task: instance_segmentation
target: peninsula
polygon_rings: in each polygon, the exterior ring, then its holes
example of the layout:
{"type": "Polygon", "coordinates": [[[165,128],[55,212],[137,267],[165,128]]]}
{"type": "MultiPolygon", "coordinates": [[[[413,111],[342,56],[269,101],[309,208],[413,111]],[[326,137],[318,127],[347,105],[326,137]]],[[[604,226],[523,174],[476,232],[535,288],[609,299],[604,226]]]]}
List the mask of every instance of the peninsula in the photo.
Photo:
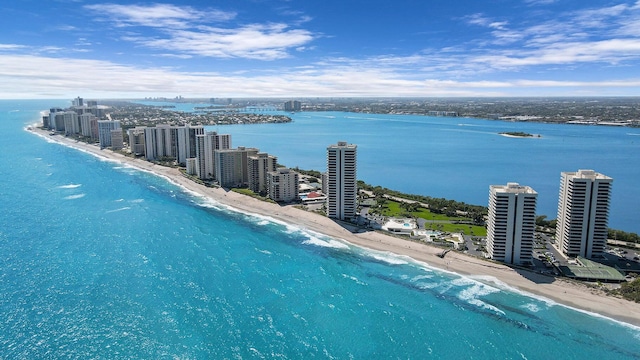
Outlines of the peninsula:
{"type": "Polygon", "coordinates": [[[579,310],[598,314],[640,327],[640,304],[615,297],[607,296],[599,290],[574,281],[525,271],[519,271],[499,263],[480,259],[456,252],[449,252],[445,258],[439,257],[443,249],[422,243],[408,241],[379,232],[352,232],[346,227],[324,216],[299,209],[292,205],[283,206],[255,199],[251,197],[198,183],[184,176],[178,168],[166,167],[140,159],[128,157],[123,154],[63,136],[50,136],[49,132],[33,126],[31,132],[49,141],[53,141],[79,150],[98,157],[114,161],[160,176],[190,192],[212,200],[241,212],[252,213],[321,233],[352,245],[389,253],[408,256],[419,262],[448,271],[452,271],[478,281],[485,282],[508,291],[520,291],[548,298],[551,304],[556,303],[575,308],[579,310]]]}

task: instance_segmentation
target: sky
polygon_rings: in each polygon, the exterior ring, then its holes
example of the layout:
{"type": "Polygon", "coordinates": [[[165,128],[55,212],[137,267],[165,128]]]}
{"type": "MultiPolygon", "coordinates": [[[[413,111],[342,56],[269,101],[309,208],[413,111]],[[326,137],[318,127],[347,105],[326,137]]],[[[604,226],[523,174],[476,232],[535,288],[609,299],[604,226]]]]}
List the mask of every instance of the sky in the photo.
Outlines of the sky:
{"type": "Polygon", "coordinates": [[[173,1],[156,2],[58,0],[19,0],[0,2],[0,99],[109,98],[173,97],[275,97],[495,97],[550,96],[640,96],[640,0],[280,0],[173,1]]]}

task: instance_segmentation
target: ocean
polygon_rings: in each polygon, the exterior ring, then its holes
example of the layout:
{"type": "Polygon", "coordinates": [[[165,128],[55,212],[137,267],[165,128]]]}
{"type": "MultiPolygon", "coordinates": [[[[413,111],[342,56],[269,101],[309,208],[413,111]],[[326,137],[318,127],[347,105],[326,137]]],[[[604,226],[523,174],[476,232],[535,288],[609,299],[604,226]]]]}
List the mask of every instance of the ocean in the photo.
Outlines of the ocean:
{"type": "MultiPolygon", "coordinates": [[[[0,335],[0,359],[65,358],[151,359],[252,358],[463,358],[486,359],[507,358],[530,359],[566,358],[635,359],[640,352],[640,328],[525,295],[491,279],[456,275],[401,256],[359,248],[331,238],[264,217],[239,212],[184,191],[165,179],[47,141],[23,129],[38,120],[40,110],[69,104],[62,101],[11,101],[0,101],[0,146],[5,156],[0,158],[3,185],[0,189],[0,311],[4,316],[0,335]]],[[[280,162],[292,166],[304,155],[280,153],[280,162]]],[[[233,135],[233,145],[246,145],[236,137],[230,126],[223,129],[233,135]]],[[[239,132],[261,131],[261,124],[254,130],[244,125],[239,132]]],[[[358,159],[366,158],[367,146],[361,146],[358,159]]],[[[417,148],[403,153],[423,154],[417,148]]],[[[289,127],[303,122],[297,118],[289,127]]]]}

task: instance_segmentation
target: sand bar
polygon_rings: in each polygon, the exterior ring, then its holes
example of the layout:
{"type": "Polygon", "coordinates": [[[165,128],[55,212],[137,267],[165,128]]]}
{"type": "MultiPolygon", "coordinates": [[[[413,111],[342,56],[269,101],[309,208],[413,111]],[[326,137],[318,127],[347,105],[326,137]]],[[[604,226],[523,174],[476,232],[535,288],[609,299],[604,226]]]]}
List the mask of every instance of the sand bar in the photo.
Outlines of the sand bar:
{"type": "Polygon", "coordinates": [[[443,259],[435,255],[442,253],[441,248],[397,238],[383,233],[371,231],[360,233],[353,233],[327,217],[290,206],[282,206],[262,201],[220,188],[212,188],[201,185],[183,176],[179,169],[160,166],[141,159],[135,159],[115,152],[58,135],[50,136],[48,131],[41,130],[32,126],[31,132],[50,140],[108,159],[120,162],[164,177],[183,188],[244,212],[258,214],[336,238],[361,247],[407,256],[435,267],[457,273],[491,285],[506,285],[517,290],[546,298],[554,302],[581,310],[594,313],[626,323],[640,327],[640,304],[607,295],[601,291],[571,280],[553,277],[526,271],[516,270],[504,265],[451,251],[443,259]]]}

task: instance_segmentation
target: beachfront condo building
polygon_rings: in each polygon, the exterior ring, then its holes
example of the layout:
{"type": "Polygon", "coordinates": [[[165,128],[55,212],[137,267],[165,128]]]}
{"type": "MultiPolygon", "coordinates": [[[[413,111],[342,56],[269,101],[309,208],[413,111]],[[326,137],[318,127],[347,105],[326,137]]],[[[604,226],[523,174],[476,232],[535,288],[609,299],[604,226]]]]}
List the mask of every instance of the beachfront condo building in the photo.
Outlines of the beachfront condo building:
{"type": "Polygon", "coordinates": [[[77,112],[71,111],[66,111],[61,113],[57,113],[56,116],[62,116],[63,121],[64,125],[64,129],[65,135],[72,135],[80,133],[80,124],[77,112]]]}
{"type": "Polygon", "coordinates": [[[529,186],[522,186],[517,183],[509,183],[505,185],[491,185],[489,197],[486,246],[489,257],[494,260],[517,265],[531,264],[534,239],[537,193],[529,186]]]}
{"type": "Polygon", "coordinates": [[[268,173],[276,170],[277,166],[277,157],[264,153],[260,153],[248,157],[248,185],[249,189],[258,194],[268,194],[268,173]]]}
{"type": "Polygon", "coordinates": [[[119,120],[98,120],[98,133],[100,148],[105,148],[111,146],[111,130],[115,130],[121,128],[119,120]]]}
{"type": "Polygon", "coordinates": [[[291,169],[285,168],[279,168],[276,170],[268,173],[268,194],[271,199],[277,202],[291,202],[298,199],[299,179],[299,174],[291,169]]]}
{"type": "Polygon", "coordinates": [[[190,158],[194,158],[197,156],[196,147],[196,136],[205,134],[205,130],[203,126],[193,126],[185,125],[187,126],[178,127],[177,130],[178,141],[177,142],[177,160],[179,164],[186,164],[186,159],[190,158]]]}
{"type": "Polygon", "coordinates": [[[78,116],[80,124],[80,133],[84,136],[93,139],[98,139],[97,122],[98,120],[96,116],[90,113],[86,113],[78,116]]]}
{"type": "Polygon", "coordinates": [[[238,147],[237,149],[225,149],[215,150],[214,154],[215,160],[215,179],[217,180],[221,187],[228,188],[243,187],[248,184],[248,157],[258,154],[259,150],[255,148],[238,147]]]}
{"type": "Polygon", "coordinates": [[[123,130],[121,129],[114,129],[116,130],[111,130],[111,146],[112,150],[120,150],[124,148],[124,141],[123,130]]]}
{"type": "Polygon", "coordinates": [[[338,143],[327,147],[327,182],[326,186],[327,204],[327,217],[343,220],[351,220],[356,217],[357,205],[357,181],[356,177],[357,153],[357,146],[353,144],[348,144],[345,142],[338,142],[338,143]]]}
{"type": "Polygon", "coordinates": [[[608,217],[612,182],[612,178],[591,170],[579,170],[575,172],[562,172],[561,177],[558,210],[556,230],[556,247],[565,257],[576,257],[595,258],[602,257],[605,250],[608,232],[608,217]]]}
{"type": "Polygon", "coordinates": [[[216,169],[215,164],[215,150],[231,149],[231,136],[228,134],[219,134],[216,132],[207,132],[205,133],[196,135],[195,151],[196,151],[195,157],[197,162],[196,173],[199,178],[203,180],[210,180],[215,178],[215,173],[216,169]]]}
{"type": "Polygon", "coordinates": [[[171,158],[176,159],[177,155],[178,141],[178,131],[176,127],[165,124],[160,124],[154,127],[149,127],[145,128],[145,158],[149,161],[159,160],[165,158],[171,158]]]}
{"type": "Polygon", "coordinates": [[[140,156],[145,154],[145,131],[146,127],[135,127],[127,130],[128,140],[130,152],[135,156],[140,156]]]}

